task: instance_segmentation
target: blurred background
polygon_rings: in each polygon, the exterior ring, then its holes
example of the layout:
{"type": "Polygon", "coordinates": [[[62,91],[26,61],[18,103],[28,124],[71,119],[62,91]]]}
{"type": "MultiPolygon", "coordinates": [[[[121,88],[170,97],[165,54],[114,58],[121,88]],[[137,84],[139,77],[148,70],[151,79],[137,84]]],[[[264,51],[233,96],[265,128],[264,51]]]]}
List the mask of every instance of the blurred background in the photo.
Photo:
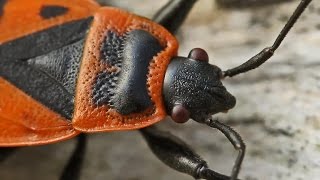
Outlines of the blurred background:
{"type": "MultiPolygon", "coordinates": [[[[317,180],[320,176],[320,38],[320,3],[314,0],[295,26],[271,60],[258,69],[233,78],[228,78],[223,82],[227,88],[237,99],[237,106],[227,114],[220,114],[215,117],[230,125],[241,134],[247,146],[247,151],[239,178],[246,180],[317,180]]],[[[211,62],[224,70],[239,65],[260,51],[264,47],[271,45],[288,18],[298,4],[300,0],[248,0],[199,0],[186,21],[179,31],[177,37],[180,43],[179,55],[186,56],[193,47],[200,47],[207,50],[211,62]]],[[[151,152],[137,131],[93,134],[89,135],[88,147],[83,170],[81,176],[83,180],[180,180],[194,179],[171,169],[158,160],[151,152]]],[[[75,139],[64,142],[45,146],[22,148],[0,165],[0,176],[2,180],[23,180],[27,179],[38,180],[42,179],[51,180],[57,180],[74,147],[75,139]]],[[[206,159],[212,169],[225,174],[230,174],[232,166],[237,154],[227,139],[217,131],[191,121],[183,125],[177,125],[169,119],[159,123],[160,128],[170,131],[186,141],[196,151],[206,159]]],[[[160,0],[155,1],[147,0],[98,0],[101,4],[119,7],[150,18],[168,1],[160,0]]]]}

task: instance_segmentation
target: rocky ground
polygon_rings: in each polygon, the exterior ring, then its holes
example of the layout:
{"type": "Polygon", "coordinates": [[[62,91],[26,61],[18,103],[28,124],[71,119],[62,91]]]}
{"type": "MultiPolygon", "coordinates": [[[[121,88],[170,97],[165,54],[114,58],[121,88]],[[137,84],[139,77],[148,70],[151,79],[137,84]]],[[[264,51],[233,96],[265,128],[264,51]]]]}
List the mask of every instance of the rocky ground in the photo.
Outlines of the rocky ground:
{"type": "MultiPolygon", "coordinates": [[[[240,179],[253,180],[301,180],[305,179],[316,180],[320,178],[320,110],[320,45],[320,3],[314,0],[272,59],[260,68],[249,73],[225,80],[224,84],[231,93],[237,97],[237,106],[227,114],[220,114],[216,117],[230,125],[241,134],[247,146],[247,152],[240,175],[240,179]]],[[[219,66],[223,69],[234,67],[245,61],[266,46],[271,45],[286,20],[297,5],[298,1],[264,7],[237,10],[237,9],[228,10],[217,7],[212,0],[200,0],[177,35],[180,42],[180,55],[186,56],[192,47],[202,47],[208,51],[211,63],[219,66]]],[[[137,131],[95,134],[90,136],[84,169],[81,176],[83,180],[152,180],[191,179],[191,177],[178,173],[164,165],[152,154],[137,131]]],[[[58,175],[74,147],[74,139],[66,142],[46,146],[22,148],[0,165],[0,176],[2,180],[49,179],[57,179],[58,175]]],[[[222,173],[229,174],[237,153],[221,133],[190,121],[184,125],[177,125],[168,120],[158,123],[163,129],[167,129],[173,132],[183,139],[208,161],[212,168],[222,173]]],[[[112,0],[107,3],[124,8],[150,18],[166,1],[134,0],[123,1],[112,0]]]]}

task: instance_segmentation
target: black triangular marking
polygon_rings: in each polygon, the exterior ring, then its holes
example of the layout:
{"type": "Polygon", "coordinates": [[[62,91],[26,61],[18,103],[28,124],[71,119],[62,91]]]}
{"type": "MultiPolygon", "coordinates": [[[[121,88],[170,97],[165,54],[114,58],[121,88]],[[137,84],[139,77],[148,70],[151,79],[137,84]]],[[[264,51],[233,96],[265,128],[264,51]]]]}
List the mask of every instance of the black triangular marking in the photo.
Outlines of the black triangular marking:
{"type": "Polygon", "coordinates": [[[43,5],[40,11],[40,15],[45,19],[47,19],[63,15],[67,13],[69,9],[66,7],[55,5],[45,5],[44,7],[43,5]]]}

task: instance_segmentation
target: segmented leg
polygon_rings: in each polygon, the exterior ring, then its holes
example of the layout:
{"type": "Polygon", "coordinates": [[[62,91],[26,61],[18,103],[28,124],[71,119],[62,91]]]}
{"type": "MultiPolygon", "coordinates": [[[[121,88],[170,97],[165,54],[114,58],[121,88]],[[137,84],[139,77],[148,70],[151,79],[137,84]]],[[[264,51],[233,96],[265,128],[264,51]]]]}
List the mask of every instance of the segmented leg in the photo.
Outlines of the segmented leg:
{"type": "Polygon", "coordinates": [[[229,180],[230,177],[223,175],[212,170],[208,168],[207,162],[205,161],[197,154],[185,143],[177,137],[169,133],[160,130],[154,126],[146,128],[140,130],[143,136],[146,140],[150,148],[155,155],[163,162],[170,167],[180,172],[188,174],[196,178],[206,179],[211,180],[229,180]]]}
{"type": "Polygon", "coordinates": [[[163,26],[172,33],[175,34],[175,33],[179,28],[186,18],[193,6],[197,0],[170,0],[167,4],[158,11],[153,18],[153,21],[157,22],[163,26]]]}
{"type": "Polygon", "coordinates": [[[76,180],[80,179],[80,174],[84,158],[86,146],[86,135],[82,134],[80,134],[77,139],[78,141],[75,149],[73,153],[65,167],[64,166],[63,172],[60,178],[60,180],[76,180]]]}
{"type": "Polygon", "coordinates": [[[235,180],[237,177],[239,173],[244,156],[246,147],[240,135],[230,127],[216,120],[209,119],[204,122],[207,124],[207,125],[213,128],[215,128],[222,132],[228,139],[232,144],[237,151],[239,152],[236,160],[233,167],[230,180],[235,180]]]}

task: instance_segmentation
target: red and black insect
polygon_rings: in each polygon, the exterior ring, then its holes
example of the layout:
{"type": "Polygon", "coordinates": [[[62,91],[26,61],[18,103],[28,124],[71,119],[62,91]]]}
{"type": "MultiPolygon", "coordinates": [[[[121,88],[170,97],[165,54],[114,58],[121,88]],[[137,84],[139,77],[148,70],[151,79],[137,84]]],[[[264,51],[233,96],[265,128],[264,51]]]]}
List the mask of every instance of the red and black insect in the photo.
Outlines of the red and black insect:
{"type": "Polygon", "coordinates": [[[140,129],[151,149],[158,158],[172,168],[197,178],[223,180],[227,179],[236,180],[238,175],[245,152],[245,146],[239,134],[225,124],[210,118],[214,114],[234,108],[236,100],[226,89],[221,82],[223,78],[237,75],[258,67],[270,58],[311,0],[302,0],[272,46],[265,49],[240,66],[224,71],[218,67],[208,63],[208,55],[204,50],[197,48],[190,51],[188,57],[177,57],[178,43],[173,35],[180,26],[197,0],[170,0],[155,16],[152,21],[116,8],[100,6],[92,0],[40,0],[36,1],[14,0],[0,0],[0,144],[3,154],[9,151],[8,147],[40,145],[58,142],[80,134],[77,149],[64,170],[61,179],[78,179],[85,146],[85,136],[79,133],[140,129]],[[208,168],[207,163],[180,140],[157,129],[151,125],[165,118],[168,114],[177,123],[185,123],[189,118],[217,129],[225,135],[239,153],[230,177],[218,173],[208,168]]]}

